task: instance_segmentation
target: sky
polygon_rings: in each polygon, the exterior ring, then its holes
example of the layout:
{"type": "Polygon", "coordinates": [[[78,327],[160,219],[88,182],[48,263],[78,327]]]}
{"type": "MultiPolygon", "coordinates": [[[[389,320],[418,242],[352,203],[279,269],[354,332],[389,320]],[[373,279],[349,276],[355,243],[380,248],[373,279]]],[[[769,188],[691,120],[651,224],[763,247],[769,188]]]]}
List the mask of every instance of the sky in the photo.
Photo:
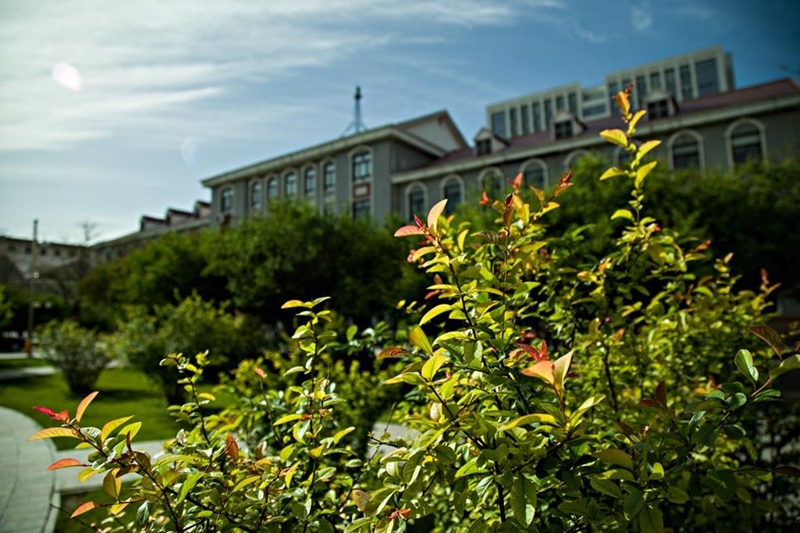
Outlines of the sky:
{"type": "Polygon", "coordinates": [[[199,183],[206,177],[339,137],[353,120],[354,86],[361,85],[363,118],[367,127],[378,127],[446,108],[468,140],[485,124],[485,107],[492,103],[571,82],[598,86],[606,73],[718,44],[733,55],[736,84],[740,87],[788,76],[800,77],[800,3],[795,0],[335,0],[128,0],[122,3],[93,0],[0,0],[0,235],[30,237],[33,219],[38,219],[40,240],[82,243],[86,224],[91,225],[93,243],[136,231],[141,215],[163,216],[168,207],[190,210],[197,199],[210,200],[210,192],[199,183]]]}

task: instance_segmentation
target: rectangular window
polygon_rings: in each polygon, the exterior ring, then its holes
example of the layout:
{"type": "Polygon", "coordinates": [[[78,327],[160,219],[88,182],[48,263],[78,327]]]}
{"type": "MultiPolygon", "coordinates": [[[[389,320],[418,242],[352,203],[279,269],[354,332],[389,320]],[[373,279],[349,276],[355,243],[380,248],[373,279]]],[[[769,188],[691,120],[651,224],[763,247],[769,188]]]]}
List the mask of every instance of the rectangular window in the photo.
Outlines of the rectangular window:
{"type": "Polygon", "coordinates": [[[731,137],[731,143],[733,160],[735,164],[741,164],[750,161],[760,161],[762,157],[760,134],[759,130],[754,127],[740,127],[731,137]]]}
{"type": "Polygon", "coordinates": [[[693,86],[691,76],[691,71],[689,65],[681,65],[680,68],[681,98],[683,100],[689,100],[693,98],[693,86]]]}
{"type": "Polygon", "coordinates": [[[541,123],[541,108],[540,103],[536,102],[533,105],[533,120],[534,132],[538,132],[543,130],[541,123]]]}
{"type": "Polygon", "coordinates": [[[598,105],[588,106],[583,108],[582,113],[584,118],[592,118],[596,116],[603,115],[607,113],[607,108],[605,104],[596,104],[598,105]]]}
{"type": "Polygon", "coordinates": [[[285,176],[284,181],[284,193],[287,198],[292,198],[297,196],[297,177],[295,173],[291,172],[285,176]]]}
{"type": "Polygon", "coordinates": [[[512,107],[509,111],[509,124],[510,122],[509,135],[510,137],[514,137],[518,135],[517,122],[517,109],[512,107]]]}
{"type": "Polygon", "coordinates": [[[650,75],[650,91],[661,90],[661,77],[660,72],[652,72],[650,75]]]}
{"type": "Polygon", "coordinates": [[[699,148],[697,141],[693,139],[688,139],[679,143],[675,143],[672,148],[673,154],[673,168],[677,170],[685,168],[696,168],[700,167],[699,148]]]}
{"type": "Polygon", "coordinates": [[[332,163],[326,163],[323,169],[324,179],[324,189],[326,194],[333,194],[335,187],[335,165],[332,163]]]}
{"type": "Polygon", "coordinates": [[[565,104],[565,100],[563,96],[557,96],[556,101],[556,110],[559,111],[563,111],[564,109],[565,104]]]}
{"type": "Polygon", "coordinates": [[[352,215],[354,220],[362,220],[366,221],[370,219],[370,200],[367,199],[363,200],[359,200],[355,201],[352,205],[352,215]]]}
{"type": "Polygon", "coordinates": [[[577,97],[576,93],[573,92],[568,95],[568,104],[569,112],[573,114],[573,115],[577,115],[577,97]]]}
{"type": "Polygon", "coordinates": [[[310,167],[305,170],[304,181],[304,195],[308,197],[313,196],[315,192],[316,180],[316,173],[314,167],[310,167]]]}
{"type": "Polygon", "coordinates": [[[278,178],[269,178],[267,185],[267,196],[268,200],[272,200],[278,197],[278,178]]]}
{"type": "Polygon", "coordinates": [[[232,188],[229,187],[222,190],[221,194],[221,198],[220,209],[221,213],[228,213],[232,212],[233,208],[233,196],[234,192],[232,188]]]}
{"type": "Polygon", "coordinates": [[[418,186],[411,190],[408,196],[408,213],[407,220],[411,221],[414,220],[414,215],[423,218],[426,212],[425,199],[425,194],[421,187],[418,186]]]}
{"type": "Polygon", "coordinates": [[[481,139],[476,141],[476,150],[478,156],[486,155],[491,153],[491,139],[481,139]]]}
{"type": "Polygon", "coordinates": [[[445,214],[449,215],[453,213],[461,202],[461,184],[455,179],[451,178],[444,187],[444,196],[448,201],[445,207],[445,214]]]}
{"type": "Polygon", "coordinates": [[[620,112],[616,105],[616,96],[619,91],[619,86],[617,82],[611,82],[609,85],[609,95],[611,103],[611,110],[612,116],[619,116],[620,112]]]}
{"type": "Polygon", "coordinates": [[[698,98],[719,92],[719,79],[717,69],[717,63],[716,58],[706,60],[695,63],[695,72],[698,91],[698,98]]]}
{"type": "Polygon", "coordinates": [[[573,129],[572,120],[566,121],[561,121],[555,124],[555,136],[557,140],[572,137],[573,133],[573,129]]]}
{"type": "Polygon", "coordinates": [[[659,99],[659,100],[648,102],[647,107],[647,113],[648,119],[653,120],[661,118],[669,117],[669,105],[667,99],[659,99]]]}
{"type": "Polygon", "coordinates": [[[500,111],[492,114],[491,121],[491,128],[494,133],[502,137],[507,137],[506,126],[506,122],[505,111],[500,111]]]}
{"type": "Polygon", "coordinates": [[[365,151],[357,153],[353,157],[353,183],[357,183],[366,182],[371,180],[372,167],[371,156],[370,152],[365,151]]]}
{"type": "Polygon", "coordinates": [[[545,101],[545,125],[546,129],[550,129],[552,122],[552,100],[549,99],[545,101]]]}
{"type": "Polygon", "coordinates": [[[665,70],[665,75],[666,89],[673,97],[677,98],[675,72],[673,68],[669,68],[665,70]]]}
{"type": "Polygon", "coordinates": [[[251,186],[251,211],[257,212],[261,210],[262,202],[262,189],[261,182],[254,182],[251,186]]]}
{"type": "Polygon", "coordinates": [[[526,135],[530,133],[529,110],[529,106],[526,104],[521,106],[521,118],[522,132],[521,130],[522,135],[526,135]]]}
{"type": "Polygon", "coordinates": [[[647,88],[647,80],[645,76],[637,76],[636,80],[635,91],[635,103],[632,103],[632,107],[639,109],[644,107],[646,102],[646,97],[648,93],[647,88]]]}

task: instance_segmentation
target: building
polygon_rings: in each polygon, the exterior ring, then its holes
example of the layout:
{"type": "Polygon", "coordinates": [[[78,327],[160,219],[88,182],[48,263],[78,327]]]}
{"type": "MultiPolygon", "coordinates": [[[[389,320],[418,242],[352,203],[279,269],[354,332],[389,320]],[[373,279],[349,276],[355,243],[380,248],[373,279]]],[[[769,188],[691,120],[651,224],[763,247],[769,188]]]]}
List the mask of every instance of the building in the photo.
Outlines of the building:
{"type": "Polygon", "coordinates": [[[321,211],[351,213],[353,217],[382,219],[391,212],[407,219],[423,214],[436,202],[447,197],[449,211],[466,198],[469,191],[498,188],[503,178],[522,173],[529,184],[547,188],[582,156],[594,152],[621,166],[629,153],[600,139],[599,131],[622,126],[611,97],[633,82],[632,107],[648,109],[638,129],[639,137],[662,140],[662,145],[652,153],[673,169],[730,167],[750,159],[780,159],[797,154],[800,147],[800,84],[789,78],[739,89],[734,84],[732,58],[718,46],[608,74],[601,85],[585,89],[577,82],[486,106],[487,125],[478,131],[469,147],[447,112],[443,111],[306,148],[206,179],[202,183],[212,190],[212,223],[218,224],[268,212],[269,201],[280,198],[304,198],[321,211]]]}

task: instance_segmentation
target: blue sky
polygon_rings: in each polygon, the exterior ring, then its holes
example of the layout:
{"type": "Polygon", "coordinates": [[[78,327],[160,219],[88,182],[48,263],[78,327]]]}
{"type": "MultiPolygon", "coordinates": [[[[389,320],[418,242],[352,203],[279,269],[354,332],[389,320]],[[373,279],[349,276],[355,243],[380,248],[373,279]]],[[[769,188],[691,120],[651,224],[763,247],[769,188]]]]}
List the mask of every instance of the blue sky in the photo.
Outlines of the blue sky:
{"type": "Polygon", "coordinates": [[[576,80],[587,86],[601,83],[605,73],[717,44],[732,53],[738,87],[787,76],[780,65],[800,70],[800,2],[779,0],[628,0],[264,0],[260,1],[134,0],[119,3],[94,0],[0,0],[0,234],[28,237],[33,219],[38,218],[42,239],[80,242],[83,222],[95,223],[96,240],[105,240],[136,230],[141,214],[161,216],[169,206],[190,209],[195,200],[210,198],[199,180],[227,170],[338,137],[352,120],[352,96],[355,84],[362,86],[364,120],[369,128],[446,108],[469,140],[485,122],[485,105],[576,80]],[[53,68],[63,61],[79,71],[80,90],[71,78],[58,77],[70,88],[56,82],[53,68]]]}

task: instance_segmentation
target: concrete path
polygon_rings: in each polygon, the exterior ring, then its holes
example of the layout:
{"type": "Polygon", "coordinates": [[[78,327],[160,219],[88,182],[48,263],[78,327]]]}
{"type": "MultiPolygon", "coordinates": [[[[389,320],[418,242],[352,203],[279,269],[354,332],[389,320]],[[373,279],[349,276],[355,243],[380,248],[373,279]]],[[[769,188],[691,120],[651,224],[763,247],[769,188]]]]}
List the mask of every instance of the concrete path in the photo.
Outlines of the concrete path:
{"type": "Polygon", "coordinates": [[[48,440],[28,442],[28,438],[42,427],[30,418],[10,409],[0,407],[0,489],[0,533],[48,533],[53,532],[60,502],[60,496],[57,490],[55,473],[46,469],[55,459],[55,449],[53,443],[48,440]]]}

